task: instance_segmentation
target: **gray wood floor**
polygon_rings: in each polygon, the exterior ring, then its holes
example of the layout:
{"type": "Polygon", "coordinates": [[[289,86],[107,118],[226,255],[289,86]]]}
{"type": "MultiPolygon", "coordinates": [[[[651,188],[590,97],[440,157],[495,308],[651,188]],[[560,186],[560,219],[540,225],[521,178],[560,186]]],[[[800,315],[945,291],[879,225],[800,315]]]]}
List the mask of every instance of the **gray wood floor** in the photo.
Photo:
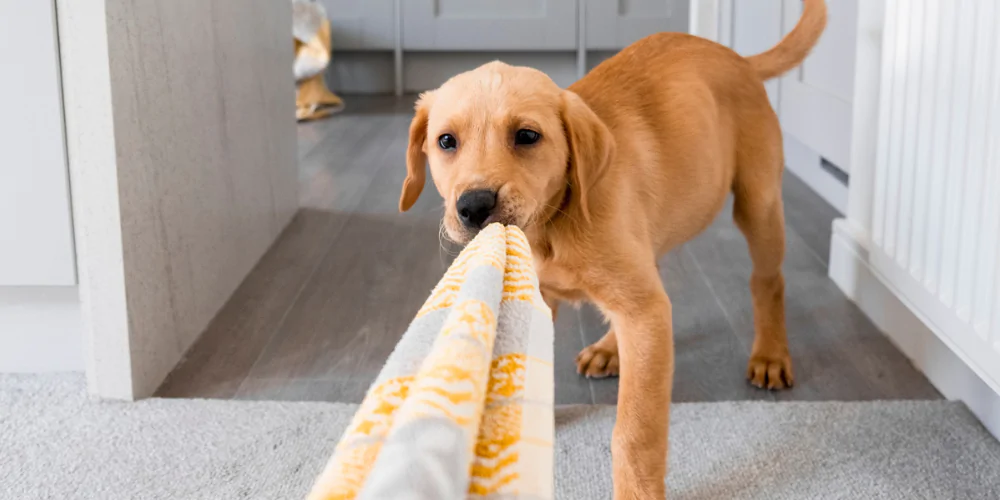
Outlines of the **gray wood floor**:
{"type": "MultiPolygon", "coordinates": [[[[302,210],[158,391],[164,397],[308,400],[359,402],[412,317],[458,251],[438,240],[441,201],[431,185],[411,213],[397,214],[399,188],[405,175],[404,154],[413,98],[354,98],[349,99],[347,111],[331,119],[298,127],[302,210]]],[[[787,322],[798,385],[793,390],[775,393],[753,388],[742,378],[753,335],[748,282],[751,270],[745,242],[731,221],[728,207],[703,235],[662,259],[662,276],[675,308],[676,368],[674,395],[675,401],[933,399],[941,396],[835,286],[826,276],[831,224],[836,212],[789,173],[784,184],[787,225],[787,322]]],[[[588,380],[576,375],[573,361],[578,350],[603,335],[605,327],[594,309],[561,309],[556,327],[556,403],[615,403],[617,396],[617,379],[588,380]]]]}

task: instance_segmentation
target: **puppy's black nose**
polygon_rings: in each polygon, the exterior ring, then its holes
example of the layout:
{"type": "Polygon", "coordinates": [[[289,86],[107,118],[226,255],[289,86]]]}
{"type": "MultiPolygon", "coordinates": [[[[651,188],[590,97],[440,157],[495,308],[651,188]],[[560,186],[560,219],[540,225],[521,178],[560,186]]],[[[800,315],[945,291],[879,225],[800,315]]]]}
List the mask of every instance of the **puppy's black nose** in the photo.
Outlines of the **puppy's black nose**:
{"type": "Polygon", "coordinates": [[[496,205],[496,193],[488,190],[474,190],[463,193],[457,201],[456,208],[459,218],[466,227],[474,229],[481,229],[484,222],[488,219],[496,205]]]}

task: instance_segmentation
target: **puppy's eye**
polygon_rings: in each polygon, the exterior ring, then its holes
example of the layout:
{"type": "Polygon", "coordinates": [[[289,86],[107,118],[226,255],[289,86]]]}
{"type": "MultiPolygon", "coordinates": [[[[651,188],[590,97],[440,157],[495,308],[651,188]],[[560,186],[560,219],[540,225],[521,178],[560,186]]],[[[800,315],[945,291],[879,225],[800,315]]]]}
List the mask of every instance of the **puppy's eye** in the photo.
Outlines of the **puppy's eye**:
{"type": "Polygon", "coordinates": [[[515,134],[515,145],[530,145],[534,144],[540,140],[541,136],[539,133],[532,130],[526,129],[519,129],[515,134]]]}
{"type": "Polygon", "coordinates": [[[442,134],[438,139],[438,143],[439,147],[443,150],[449,151],[454,150],[457,146],[457,139],[453,135],[449,134],[442,134]]]}

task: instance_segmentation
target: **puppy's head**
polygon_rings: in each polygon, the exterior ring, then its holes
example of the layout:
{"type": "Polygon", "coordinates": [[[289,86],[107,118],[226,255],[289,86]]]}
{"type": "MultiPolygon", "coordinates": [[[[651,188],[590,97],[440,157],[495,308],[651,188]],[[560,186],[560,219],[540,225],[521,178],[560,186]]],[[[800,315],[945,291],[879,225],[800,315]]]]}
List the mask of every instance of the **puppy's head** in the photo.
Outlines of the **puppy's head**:
{"type": "Polygon", "coordinates": [[[586,191],[608,165],[614,145],[610,131],[578,96],[560,88],[545,75],[537,70],[494,62],[454,77],[436,90],[423,94],[416,104],[416,114],[411,124],[407,157],[407,170],[399,205],[401,211],[407,211],[418,199],[425,181],[425,164],[429,164],[435,186],[445,201],[444,225],[449,237],[464,244],[493,221],[526,228],[546,221],[558,213],[577,212],[583,220],[590,217],[586,191]]]}

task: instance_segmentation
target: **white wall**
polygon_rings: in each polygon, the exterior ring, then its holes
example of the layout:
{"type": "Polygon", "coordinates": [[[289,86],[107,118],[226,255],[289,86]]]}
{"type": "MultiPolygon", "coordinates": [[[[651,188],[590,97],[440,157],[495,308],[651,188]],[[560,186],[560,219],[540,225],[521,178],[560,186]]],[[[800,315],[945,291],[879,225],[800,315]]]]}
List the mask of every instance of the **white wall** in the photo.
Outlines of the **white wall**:
{"type": "Polygon", "coordinates": [[[62,109],[55,11],[53,0],[0,2],[0,162],[0,372],[83,371],[82,331],[77,293],[75,259],[62,109]]]}
{"type": "Polygon", "coordinates": [[[290,8],[288,1],[256,0],[175,0],[168,2],[134,2],[126,0],[58,0],[68,144],[81,285],[88,378],[91,392],[105,397],[126,398],[150,396],[288,222],[296,209],[296,149],[290,8]]]}
{"type": "Polygon", "coordinates": [[[83,342],[83,329],[77,287],[0,287],[0,373],[26,373],[76,371],[82,372],[85,368],[83,342]]]}
{"type": "Polygon", "coordinates": [[[49,0],[25,2],[0,2],[0,64],[3,69],[0,81],[0,286],[75,286],[76,276],[70,210],[68,175],[66,166],[54,4],[49,0]]]}

